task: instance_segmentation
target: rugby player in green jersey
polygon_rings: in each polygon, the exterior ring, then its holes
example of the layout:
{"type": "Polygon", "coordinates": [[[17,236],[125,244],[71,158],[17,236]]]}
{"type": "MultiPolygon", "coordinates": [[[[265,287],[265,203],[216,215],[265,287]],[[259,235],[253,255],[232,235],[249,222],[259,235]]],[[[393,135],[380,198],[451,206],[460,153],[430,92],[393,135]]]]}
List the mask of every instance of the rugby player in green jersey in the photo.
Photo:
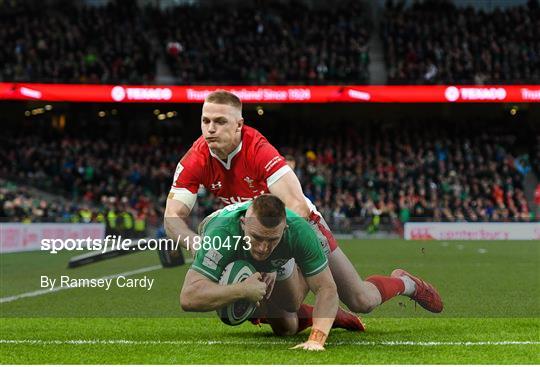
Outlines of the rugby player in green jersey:
{"type": "Polygon", "coordinates": [[[328,262],[316,234],[306,220],[286,209],[282,201],[274,195],[262,195],[249,202],[228,206],[203,222],[200,229],[201,238],[211,238],[213,246],[208,250],[202,248],[197,251],[193,264],[186,275],[180,298],[182,308],[186,311],[195,311],[202,312],[216,310],[239,300],[248,300],[264,307],[266,315],[273,315],[267,319],[275,333],[279,335],[293,335],[300,329],[297,317],[291,317],[291,313],[298,310],[307,292],[306,285],[315,295],[312,331],[307,341],[294,347],[309,350],[324,350],[324,343],[334,322],[338,306],[338,294],[332,274],[328,267],[328,262]],[[230,263],[237,260],[245,260],[252,264],[257,272],[243,282],[230,285],[217,284],[225,267],[230,263]],[[262,274],[276,272],[293,257],[304,278],[300,277],[294,266],[279,274],[273,289],[268,289],[262,274]]]}

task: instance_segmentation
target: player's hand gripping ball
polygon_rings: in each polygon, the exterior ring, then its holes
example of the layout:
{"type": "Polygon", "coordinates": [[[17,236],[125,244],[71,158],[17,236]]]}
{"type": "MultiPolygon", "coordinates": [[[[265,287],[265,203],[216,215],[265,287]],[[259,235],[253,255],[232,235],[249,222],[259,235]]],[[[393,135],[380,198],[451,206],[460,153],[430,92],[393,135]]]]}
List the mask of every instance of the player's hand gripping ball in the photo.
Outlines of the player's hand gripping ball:
{"type": "MultiPolygon", "coordinates": [[[[251,318],[256,308],[256,303],[245,300],[239,300],[224,307],[216,311],[223,322],[229,325],[235,326],[240,324],[251,318]]],[[[255,268],[249,263],[243,260],[238,260],[231,263],[226,266],[219,282],[220,285],[228,285],[242,282],[248,278],[256,272],[255,268]]]]}

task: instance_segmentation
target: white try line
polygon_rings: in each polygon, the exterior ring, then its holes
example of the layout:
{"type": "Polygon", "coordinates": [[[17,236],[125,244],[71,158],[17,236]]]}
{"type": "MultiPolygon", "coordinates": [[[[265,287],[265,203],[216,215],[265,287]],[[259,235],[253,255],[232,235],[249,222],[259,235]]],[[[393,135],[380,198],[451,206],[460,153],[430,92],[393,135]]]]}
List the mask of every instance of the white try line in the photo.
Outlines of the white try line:
{"type": "MultiPolygon", "coordinates": [[[[223,345],[235,345],[239,346],[246,345],[289,345],[294,344],[294,341],[286,341],[240,340],[236,341],[216,340],[166,340],[162,341],[156,340],[127,340],[123,339],[103,340],[43,340],[35,339],[9,340],[1,339],[0,344],[31,345],[131,345],[135,346],[142,345],[168,345],[189,346],[200,345],[204,346],[223,345]]],[[[418,341],[340,341],[335,342],[328,342],[327,345],[334,345],[338,346],[342,345],[361,346],[419,346],[426,347],[449,346],[501,346],[524,345],[540,345],[540,341],[461,341],[457,342],[449,341],[430,341],[426,342],[418,341]]]]}
{"type": "MultiPolygon", "coordinates": [[[[41,289],[33,291],[11,296],[0,298],[0,303],[12,302],[20,299],[39,296],[68,289],[75,288],[70,286],[64,286],[51,289],[41,289]]],[[[129,276],[161,269],[163,265],[155,265],[121,273],[108,275],[95,279],[112,279],[117,278],[121,276],[127,277],[129,276]]]]}

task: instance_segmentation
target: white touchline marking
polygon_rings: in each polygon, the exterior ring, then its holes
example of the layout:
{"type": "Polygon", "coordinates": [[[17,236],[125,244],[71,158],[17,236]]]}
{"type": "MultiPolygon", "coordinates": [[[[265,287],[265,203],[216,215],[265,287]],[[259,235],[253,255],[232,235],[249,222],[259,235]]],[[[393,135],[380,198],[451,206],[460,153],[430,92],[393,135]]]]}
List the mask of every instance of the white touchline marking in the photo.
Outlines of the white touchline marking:
{"type": "MultiPolygon", "coordinates": [[[[15,301],[23,298],[34,297],[46,294],[64,290],[74,288],[69,286],[63,286],[55,288],[51,289],[42,289],[16,295],[0,298],[0,303],[5,303],[15,301]]],[[[122,276],[129,276],[161,269],[163,265],[155,265],[122,273],[107,275],[96,279],[107,279],[116,278],[122,276]]]]}
{"type": "MultiPolygon", "coordinates": [[[[163,341],[149,340],[142,341],[136,340],[115,339],[111,340],[38,340],[31,339],[17,340],[9,340],[1,339],[0,344],[17,344],[40,345],[240,345],[285,345],[294,344],[294,341],[250,341],[246,340],[238,341],[212,340],[203,341],[197,340],[192,341],[184,340],[167,340],[163,341]]],[[[540,341],[471,341],[467,342],[437,341],[424,342],[418,341],[379,341],[375,342],[367,341],[343,341],[341,342],[327,342],[328,345],[384,346],[425,346],[429,347],[434,346],[490,346],[513,345],[540,345],[540,341]]]]}

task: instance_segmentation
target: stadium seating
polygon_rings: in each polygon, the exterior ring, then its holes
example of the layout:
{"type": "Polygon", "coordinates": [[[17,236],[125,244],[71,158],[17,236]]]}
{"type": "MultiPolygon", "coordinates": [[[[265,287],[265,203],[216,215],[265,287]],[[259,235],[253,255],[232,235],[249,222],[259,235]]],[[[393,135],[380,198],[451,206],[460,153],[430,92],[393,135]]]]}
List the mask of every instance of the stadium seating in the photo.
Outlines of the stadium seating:
{"type": "Polygon", "coordinates": [[[350,225],[349,217],[372,224],[373,218],[379,217],[390,222],[398,219],[402,222],[410,220],[423,221],[528,221],[532,217],[523,193],[523,176],[530,168],[527,163],[523,172],[518,169],[516,157],[512,155],[511,148],[515,138],[514,134],[487,135],[479,123],[478,131],[471,128],[441,131],[428,124],[408,124],[407,128],[398,132],[369,128],[347,132],[345,136],[335,137],[327,144],[304,144],[294,141],[295,150],[288,150],[297,157],[297,173],[301,180],[306,194],[319,208],[327,220],[335,226],[350,225]]]}
{"type": "Polygon", "coordinates": [[[331,10],[309,11],[301,2],[245,4],[242,9],[219,6],[211,12],[207,9],[189,5],[171,7],[165,10],[149,6],[142,8],[132,1],[116,1],[100,7],[77,6],[71,2],[61,2],[61,6],[48,6],[22,3],[0,14],[3,26],[0,30],[0,41],[4,47],[0,51],[0,59],[5,61],[0,68],[0,80],[7,81],[109,83],[153,83],[156,74],[158,53],[165,60],[179,83],[211,83],[234,82],[267,84],[284,83],[363,83],[367,81],[368,51],[367,47],[368,35],[365,17],[356,1],[343,2],[331,10]]]}
{"type": "Polygon", "coordinates": [[[516,6],[486,11],[468,7],[457,7],[447,0],[428,0],[407,6],[402,2],[388,1],[382,15],[375,24],[368,16],[369,8],[357,1],[341,1],[328,8],[298,1],[270,2],[242,2],[240,7],[231,7],[222,2],[204,6],[185,4],[159,8],[149,5],[143,7],[132,1],[113,1],[104,6],[85,6],[81,3],[58,0],[43,4],[34,1],[14,2],[15,6],[5,6],[0,13],[0,41],[3,46],[0,52],[0,81],[59,82],[153,84],[158,76],[173,78],[176,83],[189,84],[360,84],[369,82],[370,51],[368,44],[373,33],[380,29],[389,83],[413,84],[456,83],[540,83],[540,8],[537,0],[530,0],[528,6],[516,6]],[[157,71],[160,62],[164,67],[157,71]]]}
{"type": "Polygon", "coordinates": [[[0,42],[2,46],[0,50],[0,81],[92,83],[150,83],[154,80],[156,69],[156,51],[152,44],[151,35],[142,15],[144,11],[132,2],[112,2],[103,7],[85,6],[69,1],[60,2],[57,6],[40,3],[36,1],[24,1],[0,12],[0,42]]]}
{"type": "Polygon", "coordinates": [[[280,84],[303,83],[313,84],[344,83],[365,83],[368,79],[367,67],[369,62],[367,43],[369,38],[366,17],[362,11],[360,2],[352,1],[338,2],[329,9],[309,9],[306,4],[297,1],[287,2],[260,2],[244,3],[240,8],[216,4],[210,13],[207,9],[190,6],[177,7],[165,12],[154,14],[154,22],[160,39],[175,46],[168,50],[167,59],[172,71],[179,77],[182,83],[218,83],[239,81],[251,84],[280,84]]]}
{"type": "MultiPolygon", "coordinates": [[[[407,123],[407,129],[389,131],[369,125],[329,136],[298,140],[302,134],[291,134],[291,138],[276,144],[283,153],[294,156],[297,162],[296,171],[307,197],[313,201],[333,228],[348,230],[359,227],[377,231],[379,224],[396,225],[411,220],[422,221],[527,221],[533,218],[524,195],[524,175],[532,169],[525,156],[512,155],[512,145],[516,138],[512,133],[504,132],[488,135],[477,121],[478,131],[468,127],[441,130],[434,128],[433,123],[407,123]]],[[[118,212],[128,208],[135,215],[142,213],[155,225],[160,220],[176,163],[190,145],[155,137],[149,140],[129,141],[81,138],[62,135],[45,139],[30,135],[10,139],[2,145],[2,168],[0,176],[59,193],[81,205],[92,205],[118,212]]],[[[202,191],[193,215],[200,219],[222,205],[202,191]]]]}
{"type": "Polygon", "coordinates": [[[99,205],[82,201],[70,200],[41,192],[31,186],[14,184],[0,179],[0,222],[39,223],[49,223],[53,222],[68,223],[105,223],[107,234],[114,234],[126,237],[144,237],[147,233],[148,219],[146,210],[137,210],[126,205],[110,201],[99,205]]]}
{"type": "Polygon", "coordinates": [[[389,82],[400,84],[452,83],[475,84],[512,83],[540,83],[540,9],[536,0],[530,0],[528,6],[515,6],[488,12],[470,7],[457,7],[449,1],[432,0],[417,2],[407,7],[400,1],[394,2],[390,0],[386,6],[384,21],[381,27],[389,78],[389,82]]]}
{"type": "MultiPolygon", "coordinates": [[[[156,225],[161,219],[163,208],[154,204],[160,200],[163,202],[170,186],[170,174],[176,165],[177,155],[173,154],[174,144],[169,144],[168,160],[161,162],[166,153],[151,144],[118,144],[110,140],[99,140],[68,137],[48,137],[44,139],[37,136],[22,136],[4,140],[2,146],[2,166],[0,177],[9,179],[24,185],[30,185],[57,194],[63,195],[74,204],[65,206],[71,214],[78,214],[80,209],[93,207],[93,220],[99,212],[106,214],[112,211],[115,215],[127,211],[135,218],[142,217],[150,224],[156,225]]],[[[49,220],[56,218],[62,222],[67,216],[57,210],[53,210],[43,215],[49,220]]],[[[34,217],[30,215],[26,219],[34,217]]]]}

